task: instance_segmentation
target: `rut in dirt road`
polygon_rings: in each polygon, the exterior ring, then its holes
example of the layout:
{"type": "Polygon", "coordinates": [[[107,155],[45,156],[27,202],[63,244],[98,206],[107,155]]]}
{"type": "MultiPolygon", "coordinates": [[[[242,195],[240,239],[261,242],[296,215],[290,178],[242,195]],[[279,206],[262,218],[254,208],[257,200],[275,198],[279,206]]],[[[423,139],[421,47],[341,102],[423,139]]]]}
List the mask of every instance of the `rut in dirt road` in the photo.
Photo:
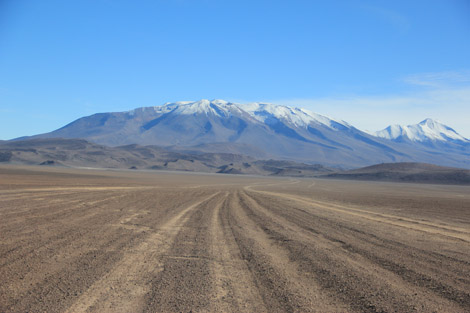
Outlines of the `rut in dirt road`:
{"type": "MultiPolygon", "coordinates": [[[[33,181],[47,180],[47,188],[28,183],[22,188],[3,190],[0,180],[0,276],[0,312],[302,312],[470,312],[470,245],[468,239],[470,198],[464,188],[407,186],[412,192],[394,191],[394,184],[386,185],[390,204],[364,205],[362,201],[370,201],[370,191],[380,187],[367,183],[363,189],[345,182],[215,176],[192,175],[126,173],[125,185],[112,172],[89,178],[85,175],[72,179],[62,176],[56,182],[46,173],[32,175],[33,181]],[[404,195],[416,203],[439,203],[442,207],[436,208],[425,205],[400,211],[404,195]],[[341,195],[335,189],[355,191],[349,198],[355,201],[336,201],[341,195]],[[450,210],[454,216],[447,218],[441,210],[450,210]],[[434,197],[440,193],[440,198],[428,200],[423,196],[434,197]]],[[[29,178],[22,172],[15,178],[18,183],[29,178]]]]}
{"type": "Polygon", "coordinates": [[[289,252],[290,258],[304,270],[306,275],[313,275],[313,279],[321,285],[323,290],[327,290],[334,294],[333,298],[349,305],[349,310],[366,311],[408,311],[412,310],[435,311],[449,310],[460,312],[468,305],[469,294],[465,287],[470,283],[462,267],[468,267],[469,263],[464,260],[454,260],[455,267],[451,269],[433,266],[449,260],[432,253],[418,251],[410,253],[413,249],[401,243],[378,237],[370,231],[367,224],[360,227],[352,227],[349,218],[347,224],[340,223],[342,218],[331,214],[326,218],[323,211],[308,211],[308,207],[299,208],[276,197],[266,198],[255,194],[245,195],[245,208],[270,237],[274,239],[289,252]],[[435,280],[436,273],[442,273],[440,278],[449,277],[445,280],[435,280]]]}
{"type": "MultiPolygon", "coordinates": [[[[126,252],[121,260],[101,279],[93,284],[82,297],[79,298],[67,311],[71,313],[84,312],[90,309],[101,311],[108,311],[117,310],[129,312],[135,310],[140,310],[143,298],[149,291],[149,284],[146,280],[149,276],[164,270],[161,258],[167,258],[165,254],[170,248],[172,240],[174,241],[179,229],[187,223],[188,215],[193,210],[217,196],[217,193],[188,207],[159,227],[157,231],[148,236],[137,246],[126,252]]],[[[134,225],[134,229],[138,231],[139,227],[147,231],[150,227],[134,225]]],[[[121,227],[125,227],[127,222],[133,219],[128,217],[121,227]]]]}

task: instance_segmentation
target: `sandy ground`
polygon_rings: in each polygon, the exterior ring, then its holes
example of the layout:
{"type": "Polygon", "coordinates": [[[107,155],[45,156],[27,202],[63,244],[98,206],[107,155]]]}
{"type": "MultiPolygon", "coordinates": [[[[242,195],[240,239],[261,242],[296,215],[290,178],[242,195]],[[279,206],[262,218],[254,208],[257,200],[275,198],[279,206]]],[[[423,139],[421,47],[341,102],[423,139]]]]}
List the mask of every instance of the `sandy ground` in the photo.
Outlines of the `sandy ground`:
{"type": "Polygon", "coordinates": [[[150,173],[38,168],[2,166],[0,170],[0,312],[470,312],[470,187],[277,178],[155,172],[150,173]]]}

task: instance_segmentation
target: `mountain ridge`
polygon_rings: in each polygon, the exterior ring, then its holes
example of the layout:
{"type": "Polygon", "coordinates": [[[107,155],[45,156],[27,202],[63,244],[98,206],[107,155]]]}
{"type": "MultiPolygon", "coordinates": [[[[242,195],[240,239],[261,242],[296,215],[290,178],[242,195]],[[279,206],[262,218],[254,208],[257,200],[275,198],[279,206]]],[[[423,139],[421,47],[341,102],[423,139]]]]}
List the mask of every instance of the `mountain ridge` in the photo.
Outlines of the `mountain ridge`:
{"type": "Polygon", "coordinates": [[[470,143],[470,140],[462,136],[450,127],[430,118],[426,118],[426,119],[417,124],[409,125],[405,126],[396,124],[388,126],[388,127],[380,131],[375,132],[375,136],[395,141],[399,141],[406,140],[422,142],[427,141],[458,141],[470,143]]]}
{"type": "Polygon", "coordinates": [[[337,120],[299,108],[257,102],[245,104],[233,103],[218,99],[210,101],[204,99],[197,101],[181,101],[158,106],[137,108],[133,110],[122,112],[98,113],[78,119],[53,132],[33,136],[28,138],[81,138],[100,144],[111,146],[120,146],[130,144],[163,146],[171,150],[189,151],[196,150],[203,152],[207,149],[215,153],[223,152],[228,149],[233,153],[242,154],[257,158],[268,158],[338,167],[351,168],[386,162],[435,162],[441,165],[463,167],[470,167],[470,146],[457,142],[444,146],[434,143],[423,146],[409,140],[403,142],[375,136],[362,131],[342,120],[337,120]]]}

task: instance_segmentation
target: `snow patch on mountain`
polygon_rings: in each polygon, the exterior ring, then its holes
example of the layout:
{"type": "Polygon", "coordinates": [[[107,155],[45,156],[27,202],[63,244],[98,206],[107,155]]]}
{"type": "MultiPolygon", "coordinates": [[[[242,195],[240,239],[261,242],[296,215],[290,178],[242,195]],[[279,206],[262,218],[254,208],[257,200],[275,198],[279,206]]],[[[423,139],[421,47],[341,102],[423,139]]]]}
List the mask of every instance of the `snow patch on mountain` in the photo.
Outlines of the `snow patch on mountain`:
{"type": "Polygon", "coordinates": [[[224,100],[220,100],[218,99],[210,101],[206,99],[203,99],[198,101],[182,101],[171,103],[166,103],[161,106],[157,106],[153,107],[155,113],[162,114],[173,112],[177,114],[186,115],[200,114],[211,115],[222,117],[226,117],[231,116],[234,111],[241,111],[235,105],[224,100]]]}
{"type": "Polygon", "coordinates": [[[164,114],[172,112],[185,115],[199,114],[212,115],[222,117],[228,117],[236,113],[240,114],[245,113],[261,123],[269,123],[273,118],[296,127],[306,128],[313,123],[324,125],[333,129],[337,129],[338,124],[348,128],[352,127],[348,123],[332,119],[309,111],[305,109],[296,108],[268,103],[264,103],[256,102],[244,104],[237,103],[233,103],[223,100],[217,99],[210,101],[206,99],[196,101],[182,101],[171,103],[166,103],[161,106],[157,106],[153,107],[156,114],[164,114]]]}
{"type": "Polygon", "coordinates": [[[428,118],[418,124],[405,126],[397,125],[392,125],[382,130],[375,133],[375,136],[391,140],[397,140],[406,139],[417,142],[432,141],[459,141],[470,142],[470,141],[459,134],[451,128],[435,120],[428,118]]]}
{"type": "Polygon", "coordinates": [[[254,118],[265,124],[270,117],[274,117],[284,122],[286,122],[295,126],[304,128],[308,127],[312,123],[317,123],[325,125],[329,127],[333,127],[334,122],[341,124],[344,126],[349,127],[349,125],[342,121],[335,121],[327,117],[308,111],[308,110],[273,104],[254,102],[256,103],[240,104],[236,104],[240,107],[254,118]]]}

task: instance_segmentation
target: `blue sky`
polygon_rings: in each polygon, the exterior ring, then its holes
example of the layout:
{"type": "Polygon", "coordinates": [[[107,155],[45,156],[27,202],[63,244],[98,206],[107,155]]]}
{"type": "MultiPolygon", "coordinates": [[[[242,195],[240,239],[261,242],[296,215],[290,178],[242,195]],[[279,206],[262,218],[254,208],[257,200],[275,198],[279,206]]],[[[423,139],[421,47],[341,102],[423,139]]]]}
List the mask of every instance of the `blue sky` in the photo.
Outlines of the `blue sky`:
{"type": "Polygon", "coordinates": [[[307,108],[317,113],[345,120],[361,129],[378,130],[392,123],[409,124],[416,123],[427,117],[435,118],[454,128],[464,136],[470,137],[470,0],[358,1],[275,1],[173,0],[157,1],[87,0],[0,0],[0,140],[52,131],[82,116],[100,112],[119,111],[183,100],[222,99],[241,102],[264,101],[307,108]]]}

